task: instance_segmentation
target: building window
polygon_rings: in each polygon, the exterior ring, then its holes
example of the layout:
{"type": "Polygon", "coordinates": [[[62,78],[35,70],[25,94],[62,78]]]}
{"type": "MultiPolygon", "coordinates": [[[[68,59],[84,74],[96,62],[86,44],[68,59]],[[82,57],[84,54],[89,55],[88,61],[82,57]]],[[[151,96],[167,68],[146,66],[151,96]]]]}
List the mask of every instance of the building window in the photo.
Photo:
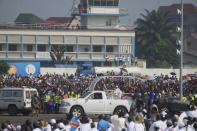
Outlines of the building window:
{"type": "Polygon", "coordinates": [[[84,48],[84,51],[87,52],[90,50],[88,48],[84,48]]]}
{"type": "Polygon", "coordinates": [[[106,22],[106,26],[111,26],[112,24],[112,20],[110,19],[109,18],[106,22]]]}
{"type": "Polygon", "coordinates": [[[106,48],[106,52],[113,52],[113,46],[107,46],[106,48]]]}
{"type": "Polygon", "coordinates": [[[51,48],[52,46],[51,51],[57,50],[58,46],[59,45],[52,45],[51,48]]]}
{"type": "Polygon", "coordinates": [[[113,5],[114,1],[107,1],[107,6],[114,6],[114,3],[113,5]]]}
{"type": "Polygon", "coordinates": [[[9,51],[17,51],[17,45],[10,44],[9,47],[9,51]]]}
{"type": "Polygon", "coordinates": [[[101,1],[95,0],[94,1],[94,6],[101,6],[101,1]]]}
{"type": "Polygon", "coordinates": [[[93,6],[93,2],[94,4],[93,0],[89,0],[88,2],[89,6],[93,6]]]}
{"type": "Polygon", "coordinates": [[[68,52],[73,52],[73,46],[68,46],[66,47],[67,51],[68,52]]]}
{"type": "Polygon", "coordinates": [[[93,46],[93,52],[102,52],[102,47],[100,46],[93,46]]]}
{"type": "Polygon", "coordinates": [[[101,0],[101,6],[106,6],[107,5],[107,1],[105,0],[101,0]]]}
{"type": "Polygon", "coordinates": [[[46,46],[44,45],[38,45],[38,51],[46,51],[46,46]]]}
{"type": "Polygon", "coordinates": [[[33,51],[33,46],[31,45],[27,45],[27,51],[33,51]]]}
{"type": "Polygon", "coordinates": [[[0,51],[3,51],[3,46],[4,45],[0,44],[0,51]]]}

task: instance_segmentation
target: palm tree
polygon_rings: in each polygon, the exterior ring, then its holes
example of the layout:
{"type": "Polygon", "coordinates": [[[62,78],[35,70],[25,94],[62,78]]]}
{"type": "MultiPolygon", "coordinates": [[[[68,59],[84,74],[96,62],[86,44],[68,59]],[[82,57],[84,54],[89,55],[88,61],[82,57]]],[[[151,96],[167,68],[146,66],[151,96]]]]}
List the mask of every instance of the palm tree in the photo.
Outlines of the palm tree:
{"type": "MultiPolygon", "coordinates": [[[[162,59],[160,60],[161,62],[163,58],[166,62],[168,58],[164,58],[165,57],[159,58],[155,58],[154,54],[156,53],[152,52],[161,45],[164,47],[161,49],[166,49],[170,48],[168,51],[176,52],[176,44],[174,44],[172,43],[176,40],[175,39],[173,35],[175,32],[176,25],[172,24],[168,18],[168,12],[164,12],[159,10],[156,11],[156,10],[151,11],[145,10],[146,14],[147,15],[141,14],[142,18],[137,19],[136,24],[136,33],[137,41],[136,50],[137,56],[142,57],[144,57],[147,61],[147,65],[152,64],[151,66],[154,66],[155,63],[152,61],[155,59],[162,59]],[[162,44],[159,43],[164,43],[164,45],[162,44]],[[154,50],[152,49],[155,48],[154,50]],[[151,51],[151,55],[150,53],[151,51]]],[[[169,65],[173,65],[174,64],[173,62],[169,62],[169,65]]],[[[167,54],[164,52],[166,51],[161,51],[165,53],[163,55],[167,54]]],[[[162,55],[163,54],[159,55],[162,56],[162,55]]]]}
{"type": "Polygon", "coordinates": [[[50,55],[52,60],[54,64],[69,64],[72,57],[71,55],[71,57],[67,56],[66,55],[66,59],[64,59],[64,53],[67,51],[66,46],[60,45],[62,46],[59,46],[55,49],[52,45],[52,49],[54,50],[50,51],[50,55]]]}

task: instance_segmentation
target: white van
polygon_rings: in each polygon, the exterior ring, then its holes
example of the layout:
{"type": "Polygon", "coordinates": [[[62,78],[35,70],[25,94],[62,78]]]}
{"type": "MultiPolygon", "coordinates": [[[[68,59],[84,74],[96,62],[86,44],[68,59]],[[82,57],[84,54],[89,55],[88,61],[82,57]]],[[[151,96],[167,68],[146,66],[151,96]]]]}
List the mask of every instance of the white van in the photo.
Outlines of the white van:
{"type": "Polygon", "coordinates": [[[21,114],[28,115],[31,111],[31,97],[35,94],[39,95],[38,94],[37,90],[33,88],[22,87],[22,88],[9,87],[5,87],[0,89],[0,110],[3,111],[8,111],[9,115],[17,115],[19,113],[23,113],[21,114]]]}

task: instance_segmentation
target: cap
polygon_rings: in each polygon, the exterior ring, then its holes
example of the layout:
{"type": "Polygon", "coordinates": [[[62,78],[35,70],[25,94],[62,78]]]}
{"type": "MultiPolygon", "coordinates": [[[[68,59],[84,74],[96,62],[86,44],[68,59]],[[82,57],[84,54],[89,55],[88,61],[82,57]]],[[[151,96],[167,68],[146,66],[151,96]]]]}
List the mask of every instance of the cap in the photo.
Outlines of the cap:
{"type": "Polygon", "coordinates": [[[126,118],[130,117],[129,116],[129,114],[127,113],[123,116],[126,118]]]}
{"type": "Polygon", "coordinates": [[[52,125],[56,123],[56,120],[55,119],[51,119],[50,122],[52,125]]]}
{"type": "Polygon", "coordinates": [[[21,131],[21,127],[22,129],[21,125],[17,125],[16,130],[17,131],[21,131]]]}
{"type": "Polygon", "coordinates": [[[62,129],[64,128],[64,125],[61,121],[58,125],[59,128],[62,129]]]}

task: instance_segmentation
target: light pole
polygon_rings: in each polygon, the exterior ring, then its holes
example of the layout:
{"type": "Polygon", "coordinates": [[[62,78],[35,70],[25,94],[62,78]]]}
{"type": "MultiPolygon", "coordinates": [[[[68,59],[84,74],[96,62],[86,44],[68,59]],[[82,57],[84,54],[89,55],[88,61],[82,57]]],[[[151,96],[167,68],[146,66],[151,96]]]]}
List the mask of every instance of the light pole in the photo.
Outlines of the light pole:
{"type": "Polygon", "coordinates": [[[181,47],[180,52],[180,100],[182,100],[183,94],[183,76],[182,78],[183,70],[183,42],[184,44],[183,39],[183,10],[184,12],[183,5],[183,0],[181,0],[181,40],[180,49],[181,47]]]}

